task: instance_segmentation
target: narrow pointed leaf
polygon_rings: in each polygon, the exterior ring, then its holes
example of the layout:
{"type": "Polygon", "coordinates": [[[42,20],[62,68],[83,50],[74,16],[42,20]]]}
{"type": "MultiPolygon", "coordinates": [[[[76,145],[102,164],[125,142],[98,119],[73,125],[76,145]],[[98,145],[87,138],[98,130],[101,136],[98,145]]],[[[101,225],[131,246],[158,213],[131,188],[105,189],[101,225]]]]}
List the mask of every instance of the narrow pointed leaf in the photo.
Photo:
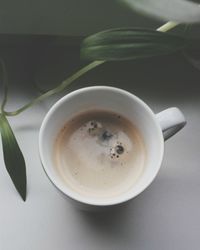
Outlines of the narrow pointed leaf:
{"type": "Polygon", "coordinates": [[[153,30],[130,28],[121,28],[117,29],[112,29],[100,32],[92,35],[84,39],[81,46],[81,57],[85,59],[94,60],[103,60],[107,61],[120,60],[126,60],[131,59],[148,57],[168,54],[184,48],[187,44],[185,39],[174,35],[153,30]]]}
{"type": "Polygon", "coordinates": [[[200,22],[200,6],[196,2],[187,0],[119,0],[122,2],[128,4],[131,8],[135,10],[159,19],[169,21],[176,21],[182,23],[187,23],[200,22]]]}
{"type": "Polygon", "coordinates": [[[18,192],[24,201],[26,200],[26,168],[24,158],[22,153],[18,145],[17,141],[11,128],[6,117],[2,114],[0,114],[0,130],[2,139],[3,153],[5,165],[8,172],[18,192]]]}

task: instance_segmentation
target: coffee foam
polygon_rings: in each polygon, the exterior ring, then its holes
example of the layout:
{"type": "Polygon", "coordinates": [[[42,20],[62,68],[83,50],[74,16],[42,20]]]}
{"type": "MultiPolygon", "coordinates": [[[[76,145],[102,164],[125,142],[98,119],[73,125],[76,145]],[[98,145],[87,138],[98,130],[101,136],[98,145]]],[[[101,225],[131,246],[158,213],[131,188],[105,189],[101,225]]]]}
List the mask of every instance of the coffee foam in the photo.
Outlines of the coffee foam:
{"type": "Polygon", "coordinates": [[[67,122],[58,135],[55,144],[55,155],[54,159],[57,170],[67,186],[73,190],[85,196],[104,199],[119,195],[132,187],[143,171],[146,155],[144,144],[140,134],[133,124],[128,120],[122,116],[112,112],[95,110],[77,115],[67,122]]]}

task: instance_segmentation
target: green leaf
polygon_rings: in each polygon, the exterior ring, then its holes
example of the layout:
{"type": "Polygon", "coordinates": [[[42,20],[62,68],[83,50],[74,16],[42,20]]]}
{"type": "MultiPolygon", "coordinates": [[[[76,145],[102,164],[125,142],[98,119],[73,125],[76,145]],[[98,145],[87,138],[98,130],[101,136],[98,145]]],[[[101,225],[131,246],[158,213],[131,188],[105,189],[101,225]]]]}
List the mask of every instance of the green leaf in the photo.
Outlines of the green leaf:
{"type": "Polygon", "coordinates": [[[26,200],[26,168],[24,158],[22,153],[18,145],[17,141],[5,115],[1,114],[0,115],[0,128],[2,140],[3,152],[4,160],[6,168],[17,190],[21,196],[24,201],[26,200]]]}
{"type": "Polygon", "coordinates": [[[128,28],[121,28],[117,29],[112,29],[100,32],[92,35],[84,39],[81,46],[81,57],[85,59],[94,60],[102,60],[109,61],[120,60],[124,60],[148,57],[168,54],[183,49],[186,45],[186,41],[184,38],[180,37],[174,35],[153,30],[142,29],[128,28]]]}
{"type": "Polygon", "coordinates": [[[182,23],[187,23],[200,22],[200,8],[199,4],[196,3],[191,1],[185,0],[119,0],[122,2],[127,4],[133,9],[142,13],[149,15],[158,19],[169,21],[169,20],[174,21],[176,21],[182,23]]]}

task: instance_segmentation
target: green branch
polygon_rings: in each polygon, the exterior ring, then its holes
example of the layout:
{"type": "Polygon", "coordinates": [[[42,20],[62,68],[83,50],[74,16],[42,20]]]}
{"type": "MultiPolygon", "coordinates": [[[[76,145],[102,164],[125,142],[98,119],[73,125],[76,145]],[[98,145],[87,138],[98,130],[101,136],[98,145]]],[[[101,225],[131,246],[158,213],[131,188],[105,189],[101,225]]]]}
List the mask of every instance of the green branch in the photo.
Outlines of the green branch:
{"type": "Polygon", "coordinates": [[[38,103],[49,97],[62,91],[73,82],[77,79],[83,75],[87,72],[96,67],[99,65],[104,63],[104,61],[95,61],[87,65],[65,80],[59,85],[56,87],[35,98],[35,99],[31,101],[27,104],[20,108],[15,111],[9,112],[4,110],[4,114],[7,116],[14,116],[19,114],[33,105],[38,103]]]}
{"type": "Polygon", "coordinates": [[[179,23],[170,21],[166,23],[158,28],[157,27],[157,31],[166,32],[174,28],[179,25],[179,23]]]}
{"type": "MultiPolygon", "coordinates": [[[[104,63],[106,61],[93,61],[93,62],[85,66],[79,70],[74,74],[62,82],[61,84],[54,88],[42,94],[31,101],[25,105],[18,109],[14,111],[9,112],[9,111],[4,110],[5,105],[7,100],[7,84],[3,85],[5,86],[4,99],[2,104],[1,107],[2,112],[7,116],[14,116],[19,114],[35,104],[36,104],[53,95],[63,91],[63,90],[80,77],[92,69],[104,63]]],[[[179,23],[171,22],[167,22],[167,23],[158,28],[157,31],[165,32],[177,26],[178,24],[179,23]]],[[[5,77],[5,84],[7,80],[6,74],[4,62],[3,64],[1,60],[1,62],[5,77]]]]}

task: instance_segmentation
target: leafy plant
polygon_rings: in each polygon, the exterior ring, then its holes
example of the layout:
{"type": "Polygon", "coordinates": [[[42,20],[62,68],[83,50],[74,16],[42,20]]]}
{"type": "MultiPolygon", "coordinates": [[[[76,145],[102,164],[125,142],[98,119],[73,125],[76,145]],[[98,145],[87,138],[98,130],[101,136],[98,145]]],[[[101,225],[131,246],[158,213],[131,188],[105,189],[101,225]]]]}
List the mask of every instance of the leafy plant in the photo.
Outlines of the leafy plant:
{"type": "MultiPolygon", "coordinates": [[[[131,28],[120,28],[103,31],[92,35],[84,39],[81,45],[81,58],[92,61],[66,79],[53,89],[45,92],[17,110],[11,111],[4,110],[7,102],[8,86],[8,82],[6,70],[3,60],[0,61],[3,70],[4,96],[1,107],[0,114],[0,130],[2,139],[3,153],[5,165],[8,172],[17,190],[25,202],[26,198],[26,171],[24,158],[10,125],[6,117],[18,115],[25,110],[47,98],[62,91],[76,80],[89,71],[102,64],[108,61],[128,60],[155,56],[164,55],[184,50],[191,47],[191,42],[182,37],[167,33],[163,33],[179,25],[175,22],[168,22],[156,30],[152,30],[131,28]]],[[[127,2],[133,7],[141,10],[146,13],[168,19],[169,17],[173,20],[189,22],[198,21],[199,9],[195,9],[197,5],[184,0],[171,0],[170,2],[174,4],[173,10],[178,6],[183,12],[177,11],[171,12],[172,8],[170,5],[165,9],[168,0],[147,0],[124,0],[127,2]],[[162,11],[157,12],[162,7],[162,11]],[[160,4],[161,1],[164,7],[160,4]]]]}
{"type": "Polygon", "coordinates": [[[127,28],[119,28],[117,29],[112,29],[100,32],[90,36],[83,40],[81,50],[81,54],[82,58],[90,60],[103,60],[107,61],[126,60],[156,56],[168,54],[172,53],[179,50],[181,50],[188,44],[184,38],[169,34],[163,33],[158,31],[145,29],[127,28]]]}
{"type": "Polygon", "coordinates": [[[24,201],[26,200],[26,170],[24,158],[22,153],[19,147],[13,132],[4,114],[0,114],[0,128],[2,140],[3,152],[5,164],[7,170],[17,190],[21,196],[24,201]]]}

